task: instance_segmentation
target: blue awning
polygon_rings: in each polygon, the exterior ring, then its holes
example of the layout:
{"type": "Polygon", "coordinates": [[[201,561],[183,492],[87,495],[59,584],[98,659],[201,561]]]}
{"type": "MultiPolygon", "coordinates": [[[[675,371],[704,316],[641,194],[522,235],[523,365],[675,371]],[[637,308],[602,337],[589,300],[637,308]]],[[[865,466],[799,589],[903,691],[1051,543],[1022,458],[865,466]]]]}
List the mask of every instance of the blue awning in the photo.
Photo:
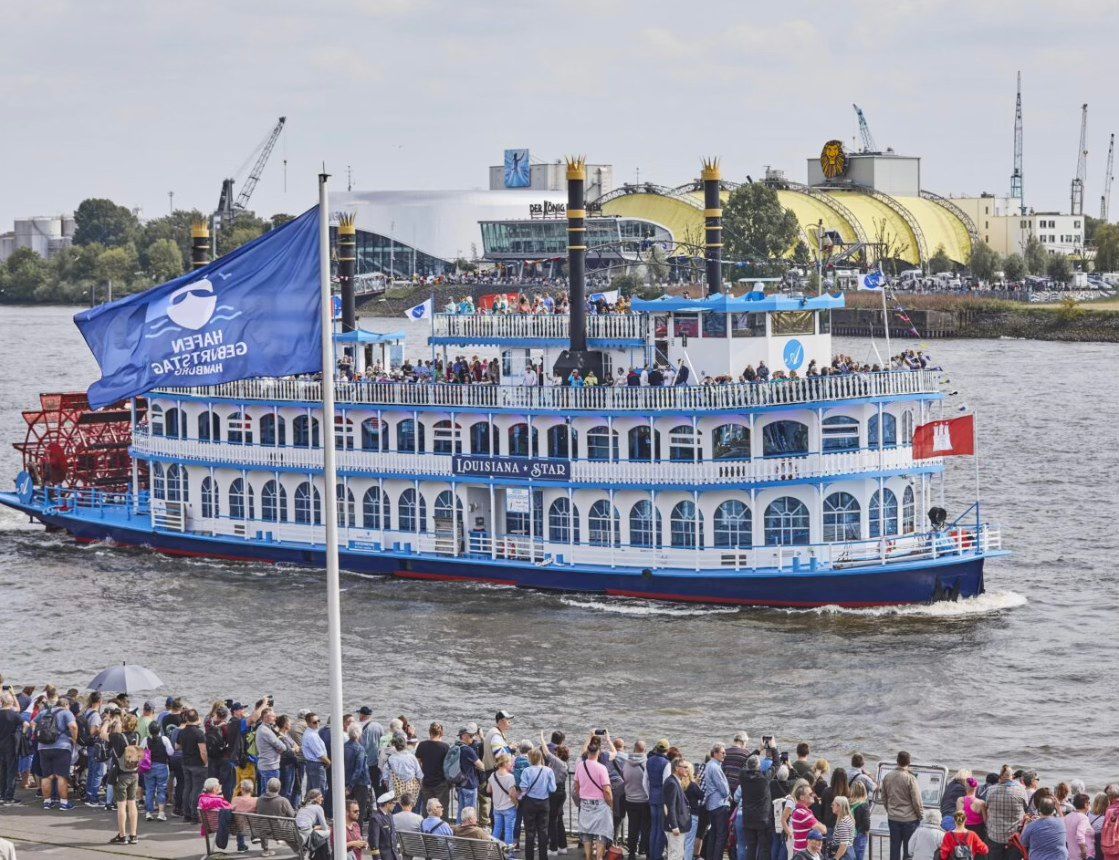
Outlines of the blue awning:
{"type": "Polygon", "coordinates": [[[820,296],[802,297],[775,294],[769,295],[759,292],[751,292],[739,297],[722,294],[695,299],[666,296],[651,300],[633,299],[631,306],[633,311],[646,313],[681,312],[700,312],[729,313],[752,312],[759,313],[785,311],[824,310],[844,307],[846,298],[841,294],[837,296],[826,294],[820,296]]]}
{"type": "Polygon", "coordinates": [[[336,343],[351,344],[355,343],[365,345],[369,344],[398,343],[406,340],[406,332],[378,333],[358,329],[352,332],[335,334],[334,339],[336,343]]]}

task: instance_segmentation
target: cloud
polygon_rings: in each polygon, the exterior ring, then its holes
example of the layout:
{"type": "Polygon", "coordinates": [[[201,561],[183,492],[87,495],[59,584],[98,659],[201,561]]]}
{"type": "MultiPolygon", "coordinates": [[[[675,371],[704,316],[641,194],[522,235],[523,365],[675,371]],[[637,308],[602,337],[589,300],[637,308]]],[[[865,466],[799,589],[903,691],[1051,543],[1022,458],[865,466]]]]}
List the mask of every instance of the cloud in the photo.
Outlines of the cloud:
{"type": "Polygon", "coordinates": [[[335,78],[344,78],[355,84],[364,84],[380,82],[384,79],[384,67],[371,59],[370,55],[351,48],[334,45],[314,49],[311,53],[309,59],[313,67],[335,78]]]}

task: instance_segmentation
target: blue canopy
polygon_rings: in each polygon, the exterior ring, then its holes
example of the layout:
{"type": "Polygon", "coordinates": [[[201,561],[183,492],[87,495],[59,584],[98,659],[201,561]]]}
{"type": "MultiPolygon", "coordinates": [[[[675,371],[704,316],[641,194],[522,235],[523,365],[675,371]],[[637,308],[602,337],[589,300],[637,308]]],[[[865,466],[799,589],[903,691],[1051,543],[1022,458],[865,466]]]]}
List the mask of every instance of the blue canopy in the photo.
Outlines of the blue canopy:
{"type": "Polygon", "coordinates": [[[767,312],[809,310],[824,310],[844,307],[846,298],[841,294],[837,296],[826,294],[820,296],[800,297],[777,294],[769,295],[759,292],[751,292],[739,297],[722,294],[695,299],[666,296],[651,300],[633,299],[631,306],[633,311],[646,313],[669,312],[704,312],[725,313],[748,312],[762,313],[767,312]]]}
{"type": "Polygon", "coordinates": [[[349,344],[353,343],[365,345],[370,344],[395,343],[406,341],[406,332],[377,333],[359,329],[351,332],[335,334],[334,339],[336,343],[349,344]]]}

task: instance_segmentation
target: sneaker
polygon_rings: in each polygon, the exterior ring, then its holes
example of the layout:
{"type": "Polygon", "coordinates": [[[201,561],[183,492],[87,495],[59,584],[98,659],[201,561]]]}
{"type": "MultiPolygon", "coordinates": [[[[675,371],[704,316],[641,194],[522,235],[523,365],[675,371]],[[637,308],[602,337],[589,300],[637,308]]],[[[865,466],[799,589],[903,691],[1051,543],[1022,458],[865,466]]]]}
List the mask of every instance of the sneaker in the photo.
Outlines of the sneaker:
{"type": "Polygon", "coordinates": [[[138,836],[133,835],[127,838],[127,844],[132,845],[137,845],[139,841],[138,836]]]}
{"type": "Polygon", "coordinates": [[[8,806],[21,806],[23,802],[17,799],[13,799],[6,802],[8,806]]]}
{"type": "Polygon", "coordinates": [[[85,806],[92,808],[101,808],[104,806],[102,803],[92,800],[85,800],[85,806]]]}
{"type": "Polygon", "coordinates": [[[127,838],[123,835],[118,834],[109,840],[109,844],[127,844],[127,838]]]}
{"type": "Polygon", "coordinates": [[[107,811],[116,811],[118,807],[116,803],[111,804],[106,804],[103,808],[107,811]]]}
{"type": "Polygon", "coordinates": [[[68,801],[60,804],[58,807],[60,810],[67,811],[73,810],[77,808],[76,804],[68,801]]]}
{"type": "Polygon", "coordinates": [[[168,820],[166,815],[161,812],[156,816],[156,820],[161,822],[165,822],[168,820]]]}
{"type": "Polygon", "coordinates": [[[150,813],[146,811],[144,820],[149,822],[153,820],[154,816],[150,813]]]}
{"type": "Polygon", "coordinates": [[[270,849],[262,851],[261,856],[264,857],[271,857],[276,855],[276,851],[270,849]]]}
{"type": "Polygon", "coordinates": [[[45,800],[43,803],[43,810],[50,810],[54,808],[54,802],[50,800],[45,800]]]}

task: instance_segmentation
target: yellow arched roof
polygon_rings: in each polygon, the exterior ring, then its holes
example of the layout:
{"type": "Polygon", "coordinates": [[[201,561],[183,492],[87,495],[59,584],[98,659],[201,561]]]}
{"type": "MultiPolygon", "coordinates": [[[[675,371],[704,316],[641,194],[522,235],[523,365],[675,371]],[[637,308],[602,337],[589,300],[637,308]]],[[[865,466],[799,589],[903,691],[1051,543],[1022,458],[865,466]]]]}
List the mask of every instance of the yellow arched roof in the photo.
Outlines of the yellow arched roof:
{"type": "Polygon", "coordinates": [[[895,197],[897,201],[909,211],[920,226],[925,237],[927,250],[931,257],[941,245],[951,260],[965,266],[970,258],[972,245],[970,236],[965,225],[955,214],[934,201],[918,197],[895,197]]]}
{"type": "Polygon", "coordinates": [[[837,231],[845,244],[857,242],[857,234],[852,224],[836,210],[817,197],[795,190],[778,190],[778,198],[782,206],[792,211],[800,224],[802,232],[807,236],[806,243],[811,251],[816,247],[816,239],[814,231],[807,229],[822,220],[825,231],[837,231]]]}
{"type": "Polygon", "coordinates": [[[676,242],[700,245],[704,243],[704,217],[702,208],[696,208],[677,198],[647,193],[635,193],[616,197],[603,205],[603,214],[608,215],[642,219],[656,223],[669,230],[676,242]]]}
{"type": "Polygon", "coordinates": [[[915,266],[920,265],[919,247],[915,235],[903,217],[883,202],[867,194],[829,189],[826,193],[847,207],[861,223],[868,242],[876,242],[880,234],[890,236],[892,243],[899,243],[906,246],[897,256],[915,266]]]}

